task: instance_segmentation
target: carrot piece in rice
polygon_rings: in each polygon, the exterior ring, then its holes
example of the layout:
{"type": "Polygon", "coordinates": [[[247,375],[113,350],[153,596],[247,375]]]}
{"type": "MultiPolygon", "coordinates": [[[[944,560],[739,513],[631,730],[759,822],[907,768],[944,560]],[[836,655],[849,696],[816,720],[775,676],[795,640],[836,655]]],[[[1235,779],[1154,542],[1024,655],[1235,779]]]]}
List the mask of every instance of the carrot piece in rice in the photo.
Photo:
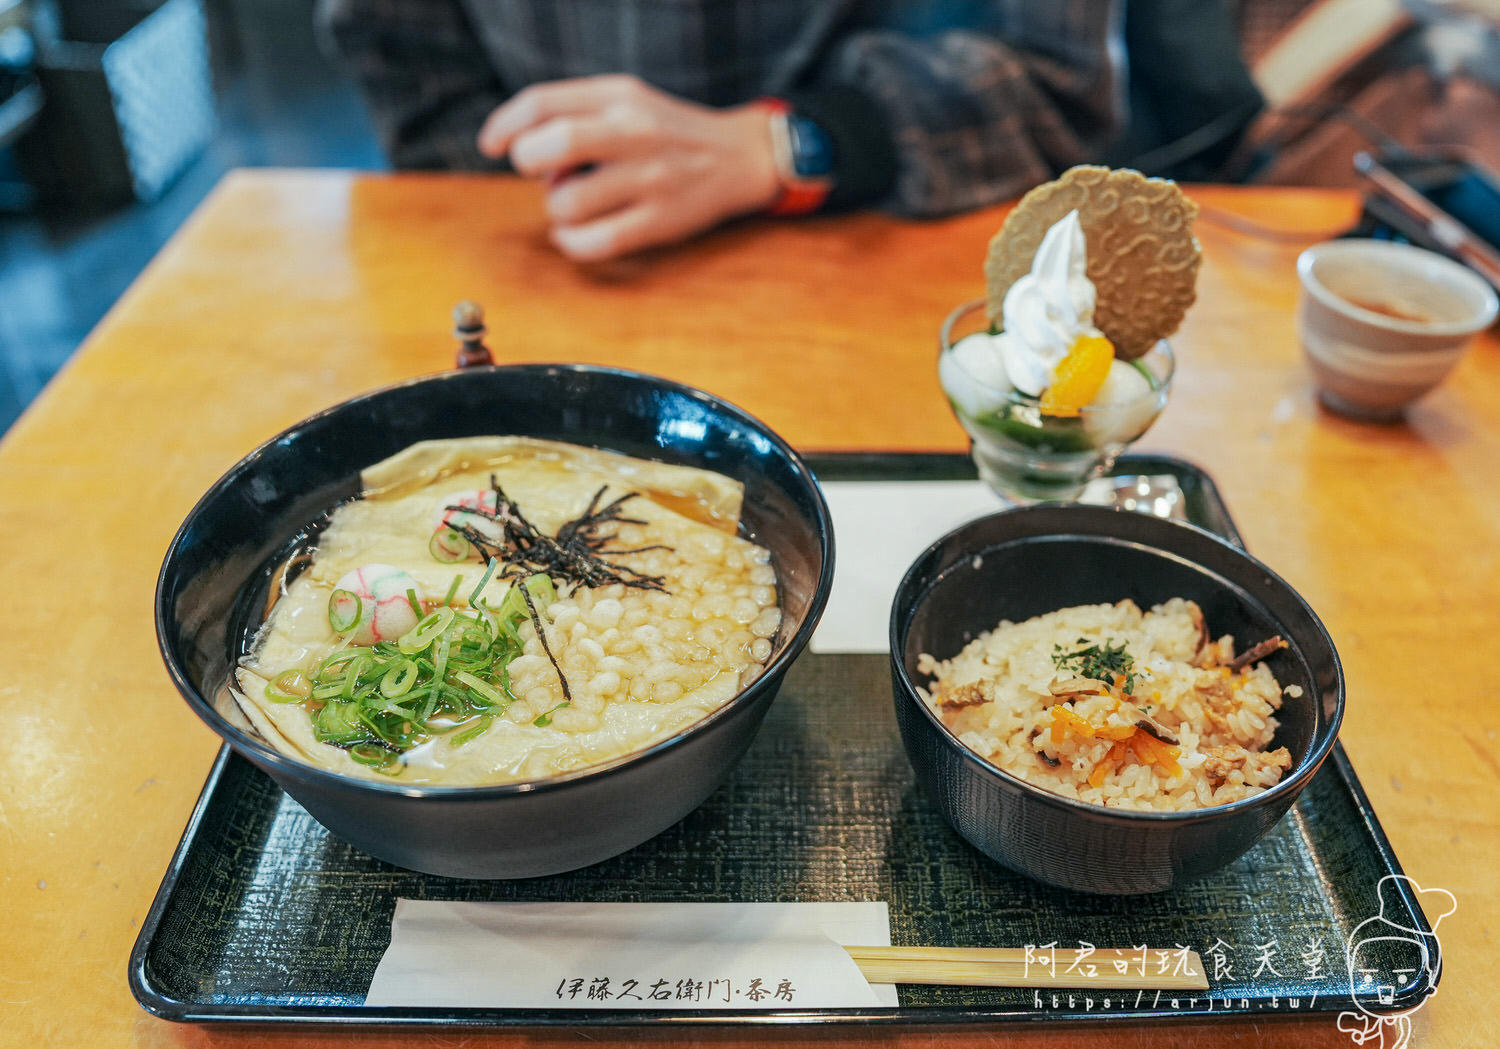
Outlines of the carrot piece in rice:
{"type": "Polygon", "coordinates": [[[1051,731],[1052,742],[1057,743],[1062,742],[1067,731],[1071,731],[1084,738],[1095,738],[1095,728],[1089,721],[1080,716],[1063,704],[1059,704],[1051,708],[1053,720],[1051,731]]]}

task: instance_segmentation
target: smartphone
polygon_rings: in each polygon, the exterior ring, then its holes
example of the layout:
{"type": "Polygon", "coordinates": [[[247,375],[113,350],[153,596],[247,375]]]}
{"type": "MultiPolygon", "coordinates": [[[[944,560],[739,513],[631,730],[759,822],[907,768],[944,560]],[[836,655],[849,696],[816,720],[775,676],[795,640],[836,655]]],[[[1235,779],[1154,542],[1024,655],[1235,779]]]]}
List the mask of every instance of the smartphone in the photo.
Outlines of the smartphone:
{"type": "Polygon", "coordinates": [[[1366,202],[1367,232],[1400,239],[1444,253],[1471,267],[1500,291],[1500,178],[1460,150],[1440,150],[1373,156],[1365,152],[1355,156],[1355,169],[1371,183],[1371,193],[1366,202]]]}

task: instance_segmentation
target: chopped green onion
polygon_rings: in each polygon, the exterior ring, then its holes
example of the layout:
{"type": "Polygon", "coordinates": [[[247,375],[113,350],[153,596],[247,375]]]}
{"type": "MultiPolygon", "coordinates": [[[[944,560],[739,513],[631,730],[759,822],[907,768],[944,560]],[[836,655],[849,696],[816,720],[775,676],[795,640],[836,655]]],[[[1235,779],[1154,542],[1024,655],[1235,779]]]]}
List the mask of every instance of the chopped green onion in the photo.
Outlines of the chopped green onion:
{"type": "Polygon", "coordinates": [[[437,639],[434,649],[434,678],[440,682],[447,680],[447,666],[450,654],[450,647],[444,636],[437,639]]]}
{"type": "Polygon", "coordinates": [[[266,685],[265,695],[268,700],[279,703],[297,703],[309,698],[313,690],[313,683],[301,669],[292,669],[279,674],[266,685]]]}
{"type": "Polygon", "coordinates": [[[341,693],[345,699],[353,699],[355,689],[359,678],[371,661],[368,656],[361,655],[351,662],[345,672],[341,693]]]}
{"type": "MultiPolygon", "coordinates": [[[[457,746],[478,736],[514,702],[507,665],[523,651],[518,628],[531,617],[524,595],[543,608],[555,597],[555,587],[547,576],[538,574],[508,589],[500,611],[482,606],[464,610],[454,606],[463,576],[455,577],[442,606],[421,617],[414,628],[396,641],[383,641],[367,646],[345,643],[313,666],[285,671],[267,685],[268,698],[287,703],[306,702],[316,740],[346,749],[354,759],[386,775],[399,776],[405,768],[399,754],[440,734],[457,746]]],[[[330,603],[341,611],[365,610],[357,595],[345,591],[351,600],[330,603]]],[[[498,562],[488,564],[485,582],[494,577],[498,562]]],[[[539,718],[537,724],[548,724],[555,709],[539,718]]]]}
{"type": "Polygon", "coordinates": [[[372,696],[362,701],[366,710],[375,713],[393,715],[403,720],[408,720],[414,717],[414,713],[407,704],[390,698],[386,698],[382,696],[372,696]]]}
{"type": "Polygon", "coordinates": [[[527,578],[524,584],[536,603],[539,611],[543,610],[555,600],[557,594],[555,584],[549,575],[542,573],[536,573],[527,578]]]}
{"type": "Polygon", "coordinates": [[[396,755],[383,748],[371,743],[361,743],[349,748],[348,753],[351,759],[363,765],[382,770],[399,760],[396,755]]]}
{"type": "Polygon", "coordinates": [[[457,747],[469,742],[480,735],[488,729],[491,719],[488,715],[478,718],[477,724],[451,737],[449,742],[451,746],[457,747]]]}
{"type": "Polygon", "coordinates": [[[494,609],[501,620],[513,619],[518,620],[530,618],[525,598],[519,587],[524,585],[539,613],[543,612],[556,599],[556,588],[551,578],[542,572],[530,576],[521,584],[512,586],[506,593],[499,606],[494,609]]]}
{"type": "Polygon", "coordinates": [[[425,725],[431,720],[441,699],[441,689],[429,685],[413,691],[408,697],[408,702],[415,702],[421,700],[422,706],[417,716],[417,720],[425,725]]]}
{"type": "Polygon", "coordinates": [[[552,715],[558,710],[570,705],[568,701],[564,700],[538,717],[533,721],[533,725],[540,727],[547,727],[551,725],[552,721],[552,715]]]}
{"type": "Polygon", "coordinates": [[[499,567],[500,561],[491,558],[479,583],[471,593],[469,603],[472,607],[480,607],[479,598],[499,567]]]}
{"type": "Polygon", "coordinates": [[[500,713],[509,705],[510,700],[491,684],[466,671],[460,671],[453,676],[455,680],[465,685],[484,699],[488,706],[499,708],[500,713]]]}
{"type": "Polygon", "coordinates": [[[335,678],[342,679],[342,672],[340,668],[363,654],[364,650],[358,647],[337,650],[323,660],[313,674],[314,680],[321,683],[335,678]]]}
{"type": "Polygon", "coordinates": [[[512,585],[506,592],[495,612],[501,620],[510,620],[516,617],[527,615],[526,606],[518,585],[512,585]]]}
{"type": "Polygon", "coordinates": [[[405,655],[412,655],[426,648],[445,632],[454,620],[455,612],[452,607],[442,607],[429,614],[419,621],[417,625],[398,639],[399,650],[405,655]]]}
{"type": "Polygon", "coordinates": [[[399,698],[409,693],[416,683],[420,671],[415,663],[408,659],[403,659],[390,667],[381,678],[380,687],[382,694],[391,699],[399,698]]]}
{"type": "Polygon", "coordinates": [[[456,640],[460,649],[461,658],[470,659],[476,658],[484,659],[493,643],[493,637],[487,630],[473,627],[467,627],[458,634],[456,640]]]}
{"type": "Polygon", "coordinates": [[[368,740],[369,732],[359,719],[357,706],[352,703],[329,703],[313,716],[314,734],[320,741],[333,744],[351,744],[368,740]]]}
{"type": "Polygon", "coordinates": [[[499,636],[508,646],[519,650],[524,647],[517,628],[517,622],[512,616],[498,619],[499,636]]]}
{"type": "Polygon", "coordinates": [[[363,610],[363,602],[359,595],[351,591],[343,589],[335,589],[330,596],[328,607],[328,618],[331,628],[337,633],[344,633],[352,630],[359,624],[363,610]]]}
{"type": "Polygon", "coordinates": [[[410,606],[415,614],[420,618],[424,615],[421,603],[418,598],[415,589],[409,588],[406,591],[406,596],[410,606]]]}
{"type": "Polygon", "coordinates": [[[500,632],[500,624],[498,619],[490,609],[481,605],[474,608],[478,621],[483,623],[492,638],[498,636],[500,632]]]}
{"type": "Polygon", "coordinates": [[[435,531],[429,542],[429,552],[434,559],[442,563],[457,563],[467,559],[472,547],[470,541],[462,533],[450,526],[446,525],[435,531]]]}

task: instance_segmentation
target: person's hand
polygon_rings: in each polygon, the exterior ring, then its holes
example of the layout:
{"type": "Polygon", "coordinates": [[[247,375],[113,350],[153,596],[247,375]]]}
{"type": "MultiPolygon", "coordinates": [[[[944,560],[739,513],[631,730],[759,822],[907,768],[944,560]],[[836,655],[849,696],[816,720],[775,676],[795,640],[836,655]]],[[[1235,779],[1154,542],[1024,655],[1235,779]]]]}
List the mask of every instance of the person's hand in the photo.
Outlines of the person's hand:
{"type": "Polygon", "coordinates": [[[721,111],[674,98],[629,75],[608,75],[550,82],[527,87],[491,113],[478,135],[480,152],[495,159],[508,155],[517,172],[546,180],[552,240],[563,253],[579,261],[603,260],[692,236],[731,218],[768,207],[779,194],[768,113],[754,105],[721,111]]]}

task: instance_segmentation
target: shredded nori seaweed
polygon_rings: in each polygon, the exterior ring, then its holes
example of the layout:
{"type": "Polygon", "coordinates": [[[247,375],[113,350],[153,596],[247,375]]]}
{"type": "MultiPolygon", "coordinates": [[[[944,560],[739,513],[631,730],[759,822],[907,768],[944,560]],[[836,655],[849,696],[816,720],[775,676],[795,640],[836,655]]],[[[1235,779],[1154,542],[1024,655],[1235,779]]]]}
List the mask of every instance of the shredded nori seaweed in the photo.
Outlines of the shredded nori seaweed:
{"type": "Polygon", "coordinates": [[[542,572],[552,578],[591,588],[616,584],[637,589],[666,592],[664,577],[647,574],[599,555],[606,553],[621,555],[671,548],[659,544],[627,549],[606,549],[618,536],[618,531],[600,532],[606,525],[648,524],[642,520],[623,516],[622,507],[640,493],[629,492],[600,507],[607,484],[597,489],[583,514],[563,524],[552,538],[535,527],[503,490],[492,473],[489,484],[495,496],[496,510],[451,505],[445,509],[475,515],[500,525],[501,534],[499,542],[480,533],[473,525],[451,523],[447,526],[465,537],[486,562],[497,561],[503,566],[496,575],[519,586],[539,640],[558,677],[566,705],[571,703],[570,687],[548,641],[538,612],[522,581],[531,575],[542,572]]]}
{"type": "Polygon", "coordinates": [[[540,572],[557,579],[588,587],[618,584],[638,589],[666,591],[664,578],[643,573],[620,563],[603,559],[602,553],[621,555],[671,548],[659,544],[629,549],[605,549],[618,536],[617,532],[600,533],[602,527],[612,524],[647,524],[642,520],[623,516],[622,507],[640,493],[628,492],[602,507],[598,506],[608,485],[596,491],[584,513],[560,526],[555,537],[547,536],[528,521],[515,502],[505,494],[494,475],[489,479],[496,498],[496,510],[449,505],[448,510],[472,514],[500,525],[502,538],[497,542],[468,525],[448,525],[465,537],[486,560],[499,560],[505,567],[499,575],[510,580],[540,572]]]}

